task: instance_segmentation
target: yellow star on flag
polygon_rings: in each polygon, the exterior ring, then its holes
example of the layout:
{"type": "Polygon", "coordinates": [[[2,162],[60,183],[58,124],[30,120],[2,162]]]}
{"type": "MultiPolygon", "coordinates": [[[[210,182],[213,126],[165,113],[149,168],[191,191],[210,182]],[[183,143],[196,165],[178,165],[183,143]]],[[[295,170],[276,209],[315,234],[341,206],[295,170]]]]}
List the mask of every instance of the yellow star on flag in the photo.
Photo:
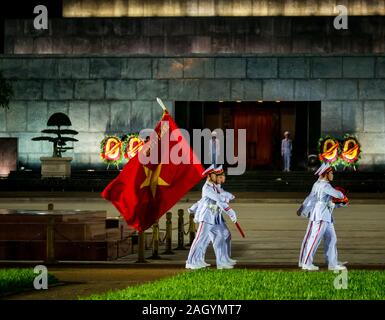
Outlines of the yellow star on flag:
{"type": "Polygon", "coordinates": [[[143,182],[140,187],[140,189],[141,189],[148,186],[150,187],[153,198],[155,198],[157,188],[158,184],[160,186],[169,186],[169,184],[163,180],[160,176],[160,173],[162,165],[163,164],[159,164],[156,168],[155,170],[151,170],[145,166],[143,166],[146,176],[145,180],[143,182]]]}

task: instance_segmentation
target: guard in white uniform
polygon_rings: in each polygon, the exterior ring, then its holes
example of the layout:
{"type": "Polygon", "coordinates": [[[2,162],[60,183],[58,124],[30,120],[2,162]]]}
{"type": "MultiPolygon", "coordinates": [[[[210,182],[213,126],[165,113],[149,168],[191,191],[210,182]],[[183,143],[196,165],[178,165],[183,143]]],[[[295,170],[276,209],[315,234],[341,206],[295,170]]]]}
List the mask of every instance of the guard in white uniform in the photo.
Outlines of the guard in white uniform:
{"type": "Polygon", "coordinates": [[[309,218],[309,223],[301,248],[299,263],[303,270],[320,270],[317,266],[313,265],[313,261],[315,254],[322,239],[324,239],[324,251],[325,257],[329,270],[345,270],[346,267],[338,263],[336,243],[337,239],[333,222],[333,211],[336,205],[331,198],[343,199],[347,199],[343,193],[333,188],[330,183],[334,179],[333,170],[329,164],[323,164],[316,173],[319,177],[318,181],[314,183],[312,190],[299,210],[301,215],[309,218]]]}
{"type": "MultiPolygon", "coordinates": [[[[229,229],[224,219],[223,218],[221,224],[222,234],[225,239],[224,244],[223,242],[225,255],[224,256],[224,263],[227,264],[234,265],[236,264],[236,260],[231,259],[231,234],[229,229]]],[[[227,205],[231,201],[235,199],[234,195],[226,191],[222,188],[222,186],[225,182],[225,174],[222,168],[222,166],[220,166],[217,170],[217,187],[220,191],[220,193],[223,203],[224,201],[227,205]]]]}
{"type": "Polygon", "coordinates": [[[216,181],[217,177],[212,166],[204,172],[209,175],[207,180],[202,189],[202,198],[197,206],[195,217],[195,220],[200,223],[195,238],[191,246],[187,261],[186,262],[186,268],[195,269],[204,268],[206,265],[202,263],[202,258],[207,247],[207,234],[213,245],[218,269],[228,269],[233,267],[225,262],[225,258],[224,260],[226,246],[223,245],[225,239],[222,233],[221,226],[223,219],[221,212],[223,210],[229,215],[232,221],[236,222],[236,213],[223,200],[220,195],[220,192],[216,185],[216,181]]]}
{"type": "MultiPolygon", "coordinates": [[[[224,218],[222,217],[220,221],[221,236],[225,239],[222,243],[223,247],[223,254],[222,258],[221,265],[236,265],[236,260],[231,259],[231,234],[229,229],[226,223],[224,218]]],[[[235,199],[234,195],[224,190],[222,187],[225,181],[225,174],[222,165],[217,168],[214,171],[217,177],[217,182],[216,186],[220,193],[220,197],[222,202],[227,204],[231,201],[235,199]]],[[[209,235],[202,235],[203,239],[202,238],[201,264],[207,266],[211,265],[205,262],[205,254],[211,240],[209,235]]],[[[200,201],[195,203],[188,209],[189,213],[193,213],[195,214],[199,206],[200,201]]],[[[222,215],[223,210],[220,214],[222,215]]]]}

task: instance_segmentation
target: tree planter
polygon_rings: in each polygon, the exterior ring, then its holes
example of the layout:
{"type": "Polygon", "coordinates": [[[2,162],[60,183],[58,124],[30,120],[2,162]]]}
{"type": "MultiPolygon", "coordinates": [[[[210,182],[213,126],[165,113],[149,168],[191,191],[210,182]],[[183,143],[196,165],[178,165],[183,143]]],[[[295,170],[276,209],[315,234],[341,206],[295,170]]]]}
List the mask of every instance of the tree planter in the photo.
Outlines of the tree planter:
{"type": "Polygon", "coordinates": [[[69,178],[71,175],[71,165],[72,157],[42,157],[40,158],[41,162],[41,176],[43,179],[46,178],[69,178]]]}
{"type": "Polygon", "coordinates": [[[63,113],[55,113],[48,118],[47,126],[56,126],[56,129],[45,129],[40,132],[46,134],[57,135],[55,136],[43,136],[32,138],[33,141],[50,141],[53,145],[53,153],[52,157],[41,157],[41,174],[42,178],[69,178],[71,175],[71,165],[72,157],[62,157],[62,153],[73,149],[73,147],[68,147],[67,142],[75,142],[79,140],[71,137],[67,137],[66,135],[78,135],[77,131],[69,129],[61,129],[62,126],[72,126],[71,122],[67,115],[63,113]]]}

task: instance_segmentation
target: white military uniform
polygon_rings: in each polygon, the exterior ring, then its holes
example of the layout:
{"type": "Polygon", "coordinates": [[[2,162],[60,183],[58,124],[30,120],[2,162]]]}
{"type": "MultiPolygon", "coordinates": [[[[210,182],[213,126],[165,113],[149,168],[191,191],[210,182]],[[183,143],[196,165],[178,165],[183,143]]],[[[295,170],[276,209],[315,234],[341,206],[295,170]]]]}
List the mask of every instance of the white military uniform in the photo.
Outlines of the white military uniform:
{"type": "Polygon", "coordinates": [[[186,268],[196,268],[203,267],[202,262],[202,258],[207,247],[207,241],[212,241],[216,259],[217,267],[221,267],[225,265],[225,250],[226,246],[222,245],[225,240],[222,234],[222,228],[221,226],[224,220],[221,211],[225,211],[233,221],[236,220],[236,215],[233,209],[230,208],[220,195],[220,191],[215,184],[207,181],[202,188],[202,199],[198,202],[197,207],[189,209],[196,209],[195,218],[199,225],[195,238],[191,246],[187,261],[186,262],[186,268]]]}
{"type": "MultiPolygon", "coordinates": [[[[221,236],[225,239],[222,243],[223,247],[223,259],[221,263],[225,265],[230,264],[235,264],[231,257],[231,234],[229,229],[223,217],[220,220],[220,224],[221,236]]],[[[202,239],[202,245],[201,256],[200,260],[202,264],[205,264],[205,255],[207,248],[209,245],[211,240],[209,234],[201,235],[202,239]]],[[[222,188],[220,184],[215,185],[220,192],[220,197],[223,202],[227,204],[235,198],[232,194],[226,191],[222,188]]],[[[189,209],[188,208],[189,213],[193,213],[195,215],[199,206],[201,200],[193,204],[189,209]]],[[[193,219],[197,222],[197,216],[193,219]]],[[[220,214],[222,215],[222,211],[220,214]]]]}
{"type": "Polygon", "coordinates": [[[335,268],[338,264],[336,244],[337,240],[333,222],[333,211],[336,205],[332,201],[332,197],[342,199],[344,198],[343,193],[333,188],[329,182],[325,180],[319,180],[314,183],[311,194],[304,200],[304,206],[309,212],[309,224],[303,241],[300,255],[299,264],[305,267],[313,265],[313,261],[315,254],[322,239],[324,239],[324,252],[329,268],[335,268]]]}

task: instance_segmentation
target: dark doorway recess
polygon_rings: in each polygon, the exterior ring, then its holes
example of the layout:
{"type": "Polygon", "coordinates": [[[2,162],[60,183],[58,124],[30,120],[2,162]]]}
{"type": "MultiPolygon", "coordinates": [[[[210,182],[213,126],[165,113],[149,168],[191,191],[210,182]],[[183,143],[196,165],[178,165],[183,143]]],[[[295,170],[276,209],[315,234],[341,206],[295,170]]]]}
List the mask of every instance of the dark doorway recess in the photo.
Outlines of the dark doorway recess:
{"type": "Polygon", "coordinates": [[[280,153],[281,140],[285,131],[290,131],[293,142],[292,170],[306,170],[308,155],[317,154],[317,146],[321,128],[321,101],[306,102],[300,101],[296,102],[272,101],[250,102],[246,101],[238,102],[234,101],[228,102],[176,101],[175,106],[175,119],[180,127],[186,129],[192,134],[192,130],[208,128],[212,130],[217,128],[228,129],[246,129],[247,165],[247,170],[281,170],[282,164],[280,153]]]}

